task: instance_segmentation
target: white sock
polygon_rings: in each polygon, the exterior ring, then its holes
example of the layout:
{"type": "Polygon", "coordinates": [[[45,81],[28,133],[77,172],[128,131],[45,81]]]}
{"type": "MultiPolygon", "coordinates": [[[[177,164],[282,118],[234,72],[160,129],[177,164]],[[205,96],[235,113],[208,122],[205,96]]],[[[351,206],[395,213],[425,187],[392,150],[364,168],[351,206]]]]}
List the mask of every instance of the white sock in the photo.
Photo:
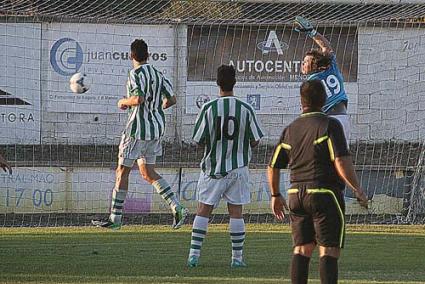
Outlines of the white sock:
{"type": "Polygon", "coordinates": [[[244,219],[242,218],[238,219],[234,218],[230,218],[229,227],[232,244],[232,259],[236,259],[237,260],[242,261],[243,257],[243,248],[245,237],[245,226],[244,219]]]}
{"type": "Polygon", "coordinates": [[[193,225],[191,239],[191,244],[190,248],[189,259],[191,256],[195,256],[199,257],[202,244],[207,232],[209,218],[204,217],[200,216],[197,215],[194,220],[193,225]]]}
{"type": "Polygon", "coordinates": [[[163,178],[161,176],[161,178],[152,183],[152,185],[160,195],[169,205],[173,211],[174,212],[176,207],[180,205],[176,195],[172,190],[170,186],[167,181],[163,178]]]}
{"type": "Polygon", "coordinates": [[[113,223],[117,224],[121,224],[122,220],[122,215],[124,204],[125,199],[128,191],[127,190],[119,189],[120,190],[114,189],[112,195],[111,208],[110,219],[113,223]]]}

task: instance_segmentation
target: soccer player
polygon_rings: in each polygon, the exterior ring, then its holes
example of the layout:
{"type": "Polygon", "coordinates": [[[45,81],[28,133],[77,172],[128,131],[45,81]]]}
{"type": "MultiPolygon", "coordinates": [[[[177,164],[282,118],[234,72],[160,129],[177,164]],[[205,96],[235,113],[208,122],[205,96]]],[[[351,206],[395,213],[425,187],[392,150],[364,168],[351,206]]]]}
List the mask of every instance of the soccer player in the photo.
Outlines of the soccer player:
{"type": "Polygon", "coordinates": [[[205,148],[204,155],[201,162],[201,171],[197,187],[198,210],[193,223],[190,251],[187,263],[189,267],[197,267],[199,259],[201,247],[207,232],[208,222],[214,207],[222,198],[226,201],[230,218],[229,226],[232,249],[231,267],[246,267],[243,257],[243,248],[245,237],[245,225],[242,213],[244,204],[250,203],[249,178],[248,166],[251,156],[251,147],[257,146],[263,134],[260,128],[253,108],[247,103],[235,97],[233,93],[233,88],[236,82],[234,66],[223,65],[218,68],[217,75],[217,84],[220,89],[219,97],[203,105],[196,121],[193,136],[194,141],[205,148]]]}
{"type": "Polygon", "coordinates": [[[0,154],[0,166],[5,172],[9,172],[10,176],[12,173],[12,169],[7,160],[0,154]]]}
{"type": "Polygon", "coordinates": [[[120,143],[118,165],[116,172],[116,183],[113,190],[110,216],[107,221],[92,220],[93,225],[102,227],[113,228],[121,228],[124,203],[128,190],[129,175],[135,161],[137,161],[140,173],[145,180],[152,185],[161,196],[169,205],[174,215],[173,228],[178,230],[184,222],[188,214],[188,210],[182,206],[167,181],[158,174],[155,169],[156,156],[160,156],[162,151],[161,141],[165,128],[165,116],[163,110],[170,107],[176,103],[176,98],[173,92],[171,83],[164,75],[153,66],[147,62],[149,54],[147,45],[143,39],[135,39],[131,45],[131,57],[133,68],[129,73],[127,85],[127,97],[119,100],[118,107],[123,110],[128,109],[128,119],[120,143]]]}
{"type": "Polygon", "coordinates": [[[295,19],[296,31],[301,32],[305,32],[320,48],[320,50],[314,49],[306,53],[301,68],[301,73],[309,76],[306,80],[320,80],[324,85],[326,93],[326,101],[323,107],[323,112],[339,120],[343,127],[347,143],[348,143],[350,136],[350,124],[349,117],[347,114],[348,99],[345,90],[343,77],[337,65],[335,53],[327,39],[314,29],[313,25],[305,18],[298,16],[295,19]]]}
{"type": "Polygon", "coordinates": [[[284,209],[289,211],[294,249],[292,258],[291,273],[292,283],[302,284],[307,283],[309,263],[314,249],[318,244],[320,259],[319,264],[321,283],[337,283],[338,275],[338,266],[337,261],[344,243],[345,226],[344,215],[345,209],[343,193],[344,182],[353,190],[361,206],[367,208],[367,198],[359,184],[346,143],[342,127],[338,120],[328,116],[322,111],[326,98],[326,92],[320,80],[311,80],[303,83],[300,88],[302,111],[304,113],[283,130],[280,140],[276,147],[268,168],[269,187],[271,192],[271,204],[272,210],[277,219],[281,220],[285,217],[284,209]],[[280,170],[289,166],[291,188],[287,190],[289,208],[281,194],[279,186],[280,170]]]}

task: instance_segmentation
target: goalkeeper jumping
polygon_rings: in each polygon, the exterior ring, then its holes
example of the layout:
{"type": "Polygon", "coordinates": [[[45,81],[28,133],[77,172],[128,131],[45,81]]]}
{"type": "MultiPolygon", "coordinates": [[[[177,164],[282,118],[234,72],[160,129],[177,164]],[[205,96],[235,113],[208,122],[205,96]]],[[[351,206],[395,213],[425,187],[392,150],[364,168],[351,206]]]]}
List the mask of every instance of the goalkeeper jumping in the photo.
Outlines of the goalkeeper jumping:
{"type": "Polygon", "coordinates": [[[322,111],[338,120],[342,124],[347,144],[347,146],[350,136],[350,124],[349,117],[347,114],[347,109],[348,99],[345,91],[343,77],[337,65],[335,53],[327,39],[317,31],[309,21],[303,17],[297,16],[295,19],[295,31],[302,33],[306,33],[309,37],[313,39],[316,44],[319,45],[320,49],[313,49],[305,54],[302,64],[301,71],[303,75],[308,75],[308,81],[313,80],[320,80],[324,85],[327,97],[325,104],[322,109],[322,111]]]}

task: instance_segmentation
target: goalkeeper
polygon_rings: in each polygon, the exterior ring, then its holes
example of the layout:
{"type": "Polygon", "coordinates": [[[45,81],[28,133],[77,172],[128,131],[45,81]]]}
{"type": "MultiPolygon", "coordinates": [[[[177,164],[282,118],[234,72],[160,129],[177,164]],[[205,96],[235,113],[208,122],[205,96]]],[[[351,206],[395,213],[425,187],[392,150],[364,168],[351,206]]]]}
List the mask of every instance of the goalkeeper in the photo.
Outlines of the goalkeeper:
{"type": "Polygon", "coordinates": [[[347,114],[347,109],[348,99],[345,91],[343,77],[337,65],[335,53],[327,39],[317,31],[309,21],[303,17],[297,16],[295,19],[295,31],[306,33],[321,49],[312,49],[306,53],[301,66],[301,73],[308,76],[308,81],[313,80],[320,80],[324,85],[327,97],[325,104],[322,109],[322,111],[338,120],[342,124],[347,144],[347,146],[350,136],[350,124],[349,117],[347,114]]]}

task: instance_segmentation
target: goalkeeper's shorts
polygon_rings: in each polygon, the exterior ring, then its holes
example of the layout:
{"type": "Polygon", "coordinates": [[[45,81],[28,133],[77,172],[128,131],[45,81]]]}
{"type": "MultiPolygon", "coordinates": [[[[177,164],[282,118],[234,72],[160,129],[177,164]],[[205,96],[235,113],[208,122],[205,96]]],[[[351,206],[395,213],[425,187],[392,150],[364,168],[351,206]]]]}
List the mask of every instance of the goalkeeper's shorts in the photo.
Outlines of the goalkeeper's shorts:
{"type": "Polygon", "coordinates": [[[133,167],[134,162],[137,161],[138,164],[156,164],[156,157],[162,155],[162,148],[160,139],[150,140],[143,140],[137,139],[123,135],[119,146],[119,150],[118,161],[119,165],[122,165],[128,167],[133,167]]]}

